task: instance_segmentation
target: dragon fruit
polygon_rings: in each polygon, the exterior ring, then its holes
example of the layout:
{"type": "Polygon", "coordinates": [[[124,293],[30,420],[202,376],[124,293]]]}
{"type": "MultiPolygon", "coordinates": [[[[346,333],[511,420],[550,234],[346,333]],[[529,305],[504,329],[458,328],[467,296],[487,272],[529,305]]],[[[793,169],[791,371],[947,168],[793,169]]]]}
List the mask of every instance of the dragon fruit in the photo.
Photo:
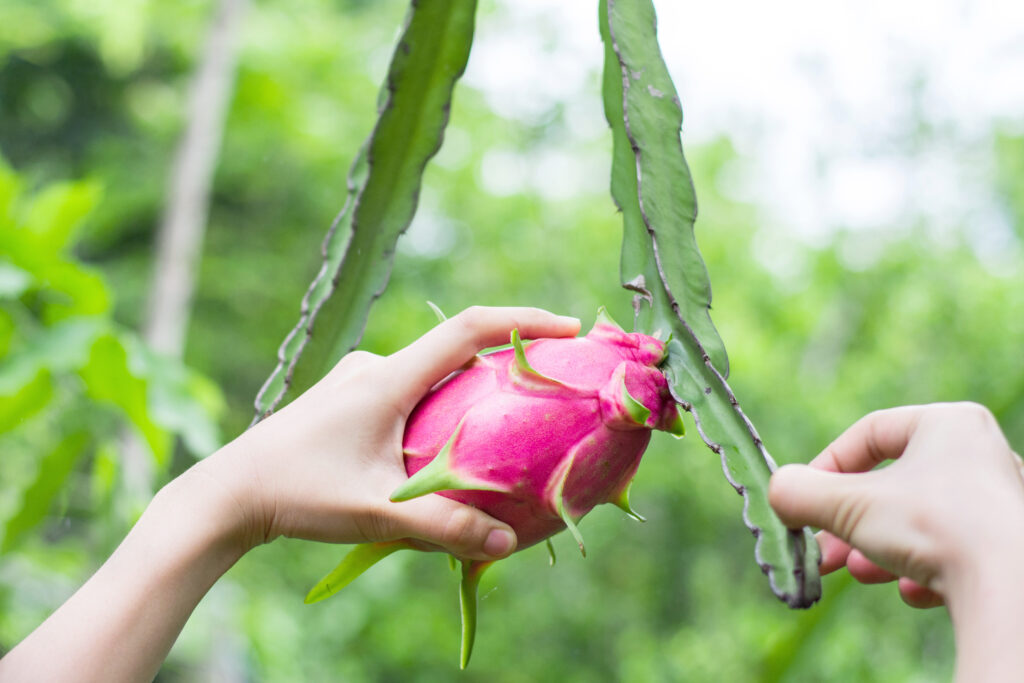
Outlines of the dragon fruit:
{"type": "MultiPolygon", "coordinates": [[[[682,436],[683,422],[659,366],[665,355],[665,343],[647,335],[625,332],[601,310],[593,329],[584,337],[521,341],[517,331],[511,332],[512,347],[477,357],[426,395],[410,415],[404,435],[405,466],[410,478],[390,496],[394,502],[434,493],[474,506],[511,525],[518,537],[517,551],[536,544],[567,528],[586,555],[577,521],[599,503],[613,503],[638,520],[643,520],[629,506],[628,489],[654,428],[682,436]]],[[[305,599],[311,603],[335,593],[374,563],[398,549],[414,547],[407,540],[358,545],[305,599]]],[[[461,665],[465,668],[473,647],[476,618],[476,590],[481,574],[492,562],[462,559],[462,591],[463,635],[461,665]]]]}

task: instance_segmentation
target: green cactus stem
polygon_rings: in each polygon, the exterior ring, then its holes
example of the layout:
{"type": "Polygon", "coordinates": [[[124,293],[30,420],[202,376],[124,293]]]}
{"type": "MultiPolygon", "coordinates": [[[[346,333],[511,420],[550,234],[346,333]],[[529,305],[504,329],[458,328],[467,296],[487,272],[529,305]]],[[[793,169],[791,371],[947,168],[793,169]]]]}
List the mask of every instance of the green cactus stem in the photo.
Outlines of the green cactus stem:
{"type": "Polygon", "coordinates": [[[384,290],[390,277],[397,240],[414,217],[424,169],[441,145],[450,110],[454,85],[465,69],[474,32],[476,0],[435,0],[412,3],[381,93],[378,119],[373,131],[355,159],[348,176],[348,199],[323,240],[321,268],[303,299],[299,321],[279,348],[277,366],[257,395],[255,423],[312,386],[344,355],[355,348],[362,336],[371,304],[384,290]]]}
{"type": "Polygon", "coordinates": [[[767,575],[773,592],[792,607],[808,607],[820,597],[819,550],[809,529],[787,530],[767,501],[768,480],[776,466],[727,383],[728,363],[724,345],[710,319],[711,290],[709,277],[695,241],[696,197],[680,140],[682,108],[658,46],[655,11],[650,0],[601,0],[599,23],[606,50],[603,89],[605,112],[613,133],[612,195],[623,216],[624,233],[621,266],[622,285],[633,293],[636,330],[667,339],[667,356],[662,366],[675,399],[693,415],[701,439],[719,456],[727,479],[743,497],[743,521],[755,536],[755,560],[767,575]]]}

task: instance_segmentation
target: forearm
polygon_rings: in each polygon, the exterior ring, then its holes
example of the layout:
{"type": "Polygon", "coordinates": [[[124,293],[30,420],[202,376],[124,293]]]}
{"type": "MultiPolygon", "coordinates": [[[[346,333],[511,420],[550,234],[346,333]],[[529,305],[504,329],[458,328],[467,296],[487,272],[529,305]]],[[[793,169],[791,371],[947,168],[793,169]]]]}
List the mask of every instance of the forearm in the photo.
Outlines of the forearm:
{"type": "Polygon", "coordinates": [[[1024,613],[1024,552],[1004,547],[992,553],[985,565],[971,569],[958,578],[948,593],[947,602],[954,629],[957,650],[956,681],[985,683],[991,681],[1018,680],[1024,668],[1024,649],[1020,644],[1020,615],[1024,613]]]}
{"type": "Polygon", "coordinates": [[[0,680],[35,681],[151,681],[191,612],[213,584],[246,551],[233,522],[238,519],[235,501],[213,481],[193,469],[161,490],[129,534],[105,564],[63,605],[34,632],[0,661],[0,680]]]}

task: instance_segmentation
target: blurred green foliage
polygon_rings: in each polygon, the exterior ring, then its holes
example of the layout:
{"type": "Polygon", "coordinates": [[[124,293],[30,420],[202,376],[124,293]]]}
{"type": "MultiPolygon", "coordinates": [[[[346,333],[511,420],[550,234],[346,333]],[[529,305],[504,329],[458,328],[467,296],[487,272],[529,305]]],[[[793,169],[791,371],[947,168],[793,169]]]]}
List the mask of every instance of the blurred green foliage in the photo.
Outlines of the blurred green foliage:
{"type": "MultiPolygon", "coordinates": [[[[309,0],[253,2],[247,14],[239,76],[217,175],[184,368],[151,357],[133,334],[143,314],[153,240],[172,148],[182,127],[184,92],[211,9],[208,2],[10,0],[0,5],[0,150],[15,170],[0,170],[0,522],[0,646],[9,647],[42,621],[112,550],[137,513],[126,486],[120,433],[125,424],[145,437],[158,486],[250,422],[253,395],[272,368],[276,348],[297,317],[299,300],[319,263],[319,239],[342,203],[348,164],[373,123],[376,93],[405,3],[309,0]],[[177,433],[189,447],[171,447],[177,433]]],[[[650,520],[641,526],[608,505],[583,520],[589,558],[573,553],[571,539],[555,538],[560,562],[550,570],[544,548],[532,548],[497,566],[483,578],[479,633],[468,681],[934,680],[949,677],[953,643],[946,613],[909,610],[891,586],[865,587],[841,575],[826,578],[823,603],[806,612],[791,612],[771,596],[751,557],[753,541],[740,520],[740,501],[723,479],[717,458],[695,439],[655,439],[633,488],[633,503],[650,520]]],[[[971,399],[991,406],[1019,452],[1024,444],[1024,296],[1019,272],[980,257],[963,230],[940,241],[923,225],[892,225],[886,232],[834,230],[826,244],[811,247],[765,219],[764,210],[722,193],[737,151],[724,139],[688,150],[701,205],[697,235],[715,287],[714,319],[731,353],[731,384],[778,461],[806,461],[852,421],[871,409],[912,402],[971,399]]],[[[427,171],[419,216],[400,246],[390,287],[372,312],[363,348],[384,354],[407,344],[434,323],[426,298],[452,313],[474,303],[539,305],[590,320],[600,303],[626,321],[630,298],[618,288],[619,218],[604,190],[554,200],[530,191],[490,193],[480,171],[496,148],[526,159],[571,140],[573,153],[607,159],[610,138],[574,138],[573,122],[561,105],[530,121],[502,116],[478,91],[458,87],[446,146],[427,171]]],[[[458,629],[457,579],[440,556],[396,554],[331,601],[306,607],[303,593],[345,549],[282,539],[245,557],[204,601],[172,652],[159,680],[196,680],[229,670],[239,680],[449,681],[455,676],[458,629]]],[[[991,183],[1019,241],[1024,233],[1024,139],[995,125],[989,138],[997,161],[991,183]]],[[[588,104],[600,116],[597,53],[588,104]]],[[[485,3],[478,24],[501,21],[501,9],[485,3]]],[[[594,23],[589,5],[579,20],[594,23]]]]}

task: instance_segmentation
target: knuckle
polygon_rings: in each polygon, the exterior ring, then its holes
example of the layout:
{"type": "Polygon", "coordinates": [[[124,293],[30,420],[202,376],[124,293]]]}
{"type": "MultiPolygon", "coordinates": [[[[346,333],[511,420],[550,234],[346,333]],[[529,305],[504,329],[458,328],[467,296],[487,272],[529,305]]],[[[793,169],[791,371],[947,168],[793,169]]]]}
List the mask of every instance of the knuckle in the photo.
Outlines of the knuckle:
{"type": "Polygon", "coordinates": [[[834,444],[830,444],[825,450],[824,452],[833,471],[841,473],[846,473],[846,468],[844,467],[842,459],[834,444]]]}
{"type": "Polygon", "coordinates": [[[975,402],[966,401],[954,404],[960,416],[964,419],[969,420],[975,423],[981,423],[986,425],[995,423],[995,418],[989,409],[985,406],[975,402]]]}
{"type": "Polygon", "coordinates": [[[1001,435],[1001,430],[993,413],[984,405],[969,400],[955,403],[937,404],[930,411],[930,423],[932,427],[946,432],[951,435],[957,435],[961,439],[988,439],[996,435],[1001,435]]]}
{"type": "Polygon", "coordinates": [[[486,331],[490,310],[485,307],[475,305],[465,309],[455,316],[454,320],[467,337],[474,340],[483,336],[486,331]]]}
{"type": "Polygon", "coordinates": [[[381,358],[377,355],[363,350],[356,350],[347,354],[335,365],[334,374],[346,374],[354,372],[358,370],[365,369],[373,366],[375,360],[381,358]]]}
{"type": "Polygon", "coordinates": [[[847,496],[839,501],[836,507],[833,521],[832,530],[839,536],[846,539],[850,539],[855,533],[860,524],[864,514],[866,506],[857,498],[853,496],[847,496]]]}

